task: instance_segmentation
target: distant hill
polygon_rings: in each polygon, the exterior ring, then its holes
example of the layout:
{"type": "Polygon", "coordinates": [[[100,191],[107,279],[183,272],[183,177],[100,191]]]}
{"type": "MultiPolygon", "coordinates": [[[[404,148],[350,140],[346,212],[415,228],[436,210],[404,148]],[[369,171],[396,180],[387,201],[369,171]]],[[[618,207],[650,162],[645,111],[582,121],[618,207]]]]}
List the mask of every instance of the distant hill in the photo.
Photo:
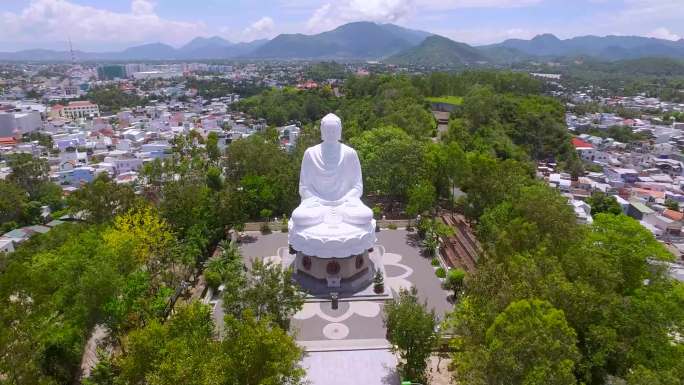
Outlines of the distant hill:
{"type": "Polygon", "coordinates": [[[392,24],[387,24],[381,24],[380,26],[385,30],[389,32],[394,34],[398,37],[407,41],[412,45],[417,45],[424,41],[428,37],[434,34],[425,31],[409,29],[392,24]]]}
{"type": "Polygon", "coordinates": [[[281,34],[257,49],[249,56],[259,58],[298,59],[333,59],[337,58],[352,59],[377,59],[391,55],[418,44],[430,34],[426,32],[408,29],[390,24],[378,24],[370,22],[355,22],[343,25],[333,30],[314,35],[292,34],[281,34]]]}
{"type": "Polygon", "coordinates": [[[417,46],[408,49],[386,59],[385,62],[400,65],[415,65],[429,67],[463,67],[476,62],[483,61],[488,61],[489,58],[475,48],[464,43],[460,43],[438,35],[426,37],[423,42],[417,46]]]}
{"type": "Polygon", "coordinates": [[[179,55],[182,59],[228,59],[249,54],[261,45],[265,44],[268,40],[264,39],[246,43],[234,43],[217,36],[208,38],[200,37],[194,39],[185,45],[178,49],[179,55]]]}
{"type": "Polygon", "coordinates": [[[179,56],[179,52],[174,48],[168,45],[160,43],[152,43],[128,48],[125,50],[117,54],[109,54],[119,59],[123,60],[130,59],[158,60],[169,59],[177,59],[179,56]]]}
{"type": "MultiPolygon", "coordinates": [[[[131,47],[119,52],[90,52],[74,51],[76,59],[80,61],[99,61],[110,60],[114,61],[137,60],[191,60],[214,59],[232,59],[249,54],[269,40],[258,40],[246,43],[233,43],[218,37],[211,38],[196,38],[179,49],[160,43],[154,43],[131,47]]],[[[14,52],[0,52],[0,60],[7,61],[71,61],[71,54],[67,51],[58,51],[42,49],[33,49],[14,52]]]]}
{"type": "Polygon", "coordinates": [[[182,52],[192,52],[210,47],[213,48],[224,47],[228,47],[233,45],[234,43],[231,42],[218,36],[214,36],[212,37],[197,37],[192,40],[181,47],[178,50],[182,52]]]}
{"type": "Polygon", "coordinates": [[[532,60],[535,56],[530,55],[519,50],[518,49],[500,46],[487,46],[483,47],[474,47],[484,55],[489,58],[490,62],[498,64],[509,64],[532,60]]]}
{"type": "Polygon", "coordinates": [[[589,56],[604,60],[616,60],[633,59],[647,57],[657,57],[684,58],[684,40],[675,41],[653,38],[634,36],[583,36],[562,40],[551,34],[536,35],[532,40],[510,39],[498,44],[480,47],[482,49],[505,48],[514,49],[528,55],[540,57],[566,57],[589,56]]]}

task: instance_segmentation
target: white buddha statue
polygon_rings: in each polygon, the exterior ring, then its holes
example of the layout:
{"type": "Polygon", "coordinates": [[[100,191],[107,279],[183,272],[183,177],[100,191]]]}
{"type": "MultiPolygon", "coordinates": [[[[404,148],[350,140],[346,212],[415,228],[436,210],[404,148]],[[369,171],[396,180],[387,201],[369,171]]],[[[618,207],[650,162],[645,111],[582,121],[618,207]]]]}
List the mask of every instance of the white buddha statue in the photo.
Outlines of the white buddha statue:
{"type": "Polygon", "coordinates": [[[299,188],[299,192],[302,200],[300,205],[293,211],[289,225],[290,229],[290,243],[294,249],[309,255],[316,255],[322,257],[345,257],[349,255],[361,253],[373,247],[375,241],[373,212],[359,200],[363,192],[362,174],[359,159],[355,149],[340,143],[342,126],[340,118],[333,114],[328,114],[322,119],[320,129],[323,142],[306,150],[302,161],[299,188]]]}

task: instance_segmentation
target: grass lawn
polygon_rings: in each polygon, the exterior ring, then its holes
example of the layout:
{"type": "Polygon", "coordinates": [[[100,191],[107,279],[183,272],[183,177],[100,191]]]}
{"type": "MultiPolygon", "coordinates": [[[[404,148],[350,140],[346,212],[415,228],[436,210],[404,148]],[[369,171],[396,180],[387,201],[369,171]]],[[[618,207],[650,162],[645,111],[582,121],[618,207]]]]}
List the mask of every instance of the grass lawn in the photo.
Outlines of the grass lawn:
{"type": "Polygon", "coordinates": [[[459,96],[443,96],[439,97],[426,97],[425,99],[433,103],[443,103],[455,105],[461,105],[463,102],[463,98],[459,96]]]}

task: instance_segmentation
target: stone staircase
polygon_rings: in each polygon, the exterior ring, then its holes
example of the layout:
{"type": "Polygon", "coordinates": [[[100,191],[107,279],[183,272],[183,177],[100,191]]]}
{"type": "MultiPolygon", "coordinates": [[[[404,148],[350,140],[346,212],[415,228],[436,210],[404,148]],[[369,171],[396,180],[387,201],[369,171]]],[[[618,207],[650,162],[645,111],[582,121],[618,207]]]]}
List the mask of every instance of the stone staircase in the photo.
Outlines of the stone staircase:
{"type": "Polygon", "coordinates": [[[468,272],[475,270],[478,258],[482,251],[481,246],[475,237],[470,227],[463,216],[456,214],[441,214],[442,221],[454,230],[454,235],[442,240],[442,246],[440,249],[440,253],[447,265],[452,268],[460,268],[468,272]]]}

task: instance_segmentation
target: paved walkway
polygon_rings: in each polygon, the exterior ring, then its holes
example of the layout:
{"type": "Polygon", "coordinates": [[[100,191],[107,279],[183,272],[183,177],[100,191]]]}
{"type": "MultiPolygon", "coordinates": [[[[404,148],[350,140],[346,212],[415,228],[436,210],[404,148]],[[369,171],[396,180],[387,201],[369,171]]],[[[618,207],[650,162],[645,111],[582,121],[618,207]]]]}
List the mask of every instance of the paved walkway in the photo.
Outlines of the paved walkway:
{"type": "Polygon", "coordinates": [[[396,372],[396,366],[397,362],[395,356],[387,350],[356,350],[354,351],[314,352],[307,354],[302,363],[307,372],[307,379],[311,385],[348,385],[352,384],[365,385],[400,385],[400,379],[396,372]]]}
{"type": "Polygon", "coordinates": [[[441,283],[435,275],[435,269],[431,266],[429,258],[423,257],[417,244],[417,238],[415,232],[408,232],[404,230],[385,230],[377,234],[378,243],[385,246],[386,252],[402,256],[401,263],[412,268],[412,273],[406,279],[417,288],[419,297],[427,301],[428,308],[434,309],[439,318],[443,319],[445,314],[453,309],[453,305],[448,302],[447,298],[450,293],[441,288],[441,283]]]}

